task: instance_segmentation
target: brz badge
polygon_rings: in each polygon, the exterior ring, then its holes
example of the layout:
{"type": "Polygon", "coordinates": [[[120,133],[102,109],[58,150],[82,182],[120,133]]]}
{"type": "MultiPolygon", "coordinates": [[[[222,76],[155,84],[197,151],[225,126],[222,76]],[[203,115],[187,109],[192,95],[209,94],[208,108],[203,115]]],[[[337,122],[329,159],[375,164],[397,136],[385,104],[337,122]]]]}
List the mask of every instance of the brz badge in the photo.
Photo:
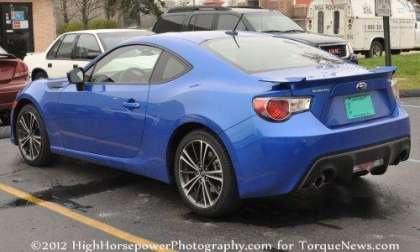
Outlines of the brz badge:
{"type": "Polygon", "coordinates": [[[364,82],[359,82],[358,84],[357,82],[356,88],[358,91],[362,91],[367,90],[368,86],[368,84],[364,82]]]}

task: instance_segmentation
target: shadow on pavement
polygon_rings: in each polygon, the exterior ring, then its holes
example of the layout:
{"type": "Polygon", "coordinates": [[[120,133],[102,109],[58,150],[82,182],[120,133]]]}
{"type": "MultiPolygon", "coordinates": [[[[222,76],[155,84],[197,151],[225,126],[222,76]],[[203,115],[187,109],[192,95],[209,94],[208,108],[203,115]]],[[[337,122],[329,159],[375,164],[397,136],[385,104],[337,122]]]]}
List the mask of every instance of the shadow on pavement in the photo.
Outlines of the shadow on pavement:
{"type": "MultiPolygon", "coordinates": [[[[57,184],[45,190],[32,193],[37,197],[62,204],[78,211],[87,212],[93,206],[83,206],[72,200],[85,196],[125,187],[130,187],[129,191],[138,194],[147,194],[161,202],[165,202],[165,210],[159,207],[155,212],[163,218],[174,218],[172,209],[178,211],[177,217],[196,223],[237,223],[274,228],[294,226],[309,224],[315,224],[334,229],[341,230],[343,227],[326,223],[323,221],[345,217],[350,217],[366,219],[385,219],[407,208],[411,203],[400,198],[398,194],[367,180],[363,178],[356,179],[349,185],[332,185],[322,190],[318,191],[307,189],[286,196],[271,198],[246,200],[243,207],[237,212],[228,217],[212,219],[198,216],[194,214],[183,204],[175,186],[166,184],[140,176],[68,158],[59,158],[54,165],[45,169],[62,170],[64,172],[79,175],[83,177],[87,175],[96,177],[95,181],[66,186],[57,184]]],[[[17,199],[0,206],[0,208],[21,207],[29,204],[25,201],[17,199]]],[[[25,169],[41,169],[28,167],[25,169]]]]}

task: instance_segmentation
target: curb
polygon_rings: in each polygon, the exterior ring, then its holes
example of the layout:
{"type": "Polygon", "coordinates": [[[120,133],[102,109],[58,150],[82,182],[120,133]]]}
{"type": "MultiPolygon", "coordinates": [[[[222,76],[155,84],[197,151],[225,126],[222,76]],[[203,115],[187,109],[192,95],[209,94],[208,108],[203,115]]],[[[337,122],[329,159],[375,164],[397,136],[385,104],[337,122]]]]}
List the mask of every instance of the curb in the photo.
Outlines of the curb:
{"type": "Polygon", "coordinates": [[[412,97],[420,97],[420,89],[402,89],[398,92],[400,92],[400,96],[401,98],[412,97]]]}

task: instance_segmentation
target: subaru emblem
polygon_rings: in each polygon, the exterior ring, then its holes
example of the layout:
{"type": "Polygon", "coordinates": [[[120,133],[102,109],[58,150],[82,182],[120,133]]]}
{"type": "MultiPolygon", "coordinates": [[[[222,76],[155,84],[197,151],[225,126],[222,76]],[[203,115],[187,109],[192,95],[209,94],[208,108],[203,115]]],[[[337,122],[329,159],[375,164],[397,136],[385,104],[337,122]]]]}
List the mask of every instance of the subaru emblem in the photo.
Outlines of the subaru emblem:
{"type": "Polygon", "coordinates": [[[357,82],[356,88],[358,91],[362,91],[367,90],[368,86],[368,84],[364,82],[359,82],[358,84],[357,82]]]}

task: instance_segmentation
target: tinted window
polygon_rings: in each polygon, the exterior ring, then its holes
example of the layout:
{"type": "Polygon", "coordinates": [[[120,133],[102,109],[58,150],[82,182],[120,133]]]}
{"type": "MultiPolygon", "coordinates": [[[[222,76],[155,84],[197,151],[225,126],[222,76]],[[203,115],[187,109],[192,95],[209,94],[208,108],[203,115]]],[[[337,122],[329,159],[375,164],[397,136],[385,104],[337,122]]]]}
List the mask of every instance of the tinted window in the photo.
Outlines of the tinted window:
{"type": "Polygon", "coordinates": [[[159,33],[169,32],[180,31],[183,29],[183,25],[186,18],[186,16],[182,15],[170,15],[168,16],[163,16],[159,19],[154,28],[154,32],[159,33]]]}
{"type": "Polygon", "coordinates": [[[62,40],[62,38],[60,38],[60,40],[59,38],[53,46],[52,46],[47,55],[47,59],[52,59],[56,57],[57,52],[62,40]]]}
{"type": "Polygon", "coordinates": [[[301,27],[288,17],[284,15],[277,11],[269,11],[271,12],[266,12],[246,13],[244,16],[249,23],[255,31],[262,32],[276,32],[299,31],[304,31],[301,27]]]}
{"type": "Polygon", "coordinates": [[[322,33],[320,34],[324,33],[324,12],[320,11],[319,13],[318,11],[318,33],[322,33]]]}
{"type": "Polygon", "coordinates": [[[340,13],[339,11],[335,11],[334,14],[334,33],[337,34],[339,33],[340,25],[340,13]]]}
{"type": "MultiPolygon", "coordinates": [[[[234,15],[230,15],[222,14],[223,15],[219,15],[216,28],[218,30],[233,30],[237,23],[238,23],[239,17],[238,17],[234,15]]],[[[242,21],[241,21],[237,28],[237,30],[246,30],[244,25],[242,21]]]]}
{"type": "Polygon", "coordinates": [[[117,49],[106,56],[96,64],[90,82],[97,83],[148,83],[152,72],[162,50],[148,46],[135,46],[128,46],[117,49]]]}
{"type": "Polygon", "coordinates": [[[286,39],[274,37],[245,37],[237,36],[236,41],[231,38],[216,39],[205,42],[203,46],[207,48],[221,58],[243,70],[249,73],[262,72],[287,68],[315,66],[322,63],[342,63],[342,60],[320,49],[286,39]]]}
{"type": "Polygon", "coordinates": [[[420,21],[420,8],[416,7],[415,9],[416,13],[416,17],[417,21],[420,21]]]}
{"type": "Polygon", "coordinates": [[[101,54],[101,51],[97,42],[96,38],[92,35],[86,34],[81,34],[76,45],[74,57],[77,59],[87,59],[87,60],[96,58],[97,56],[101,54]]]}
{"type": "Polygon", "coordinates": [[[211,30],[212,28],[212,26],[214,15],[208,14],[204,14],[200,15],[195,15],[191,18],[190,23],[190,29],[194,31],[204,31],[211,30]]]}
{"type": "Polygon", "coordinates": [[[177,78],[190,69],[190,66],[188,65],[178,58],[170,53],[164,52],[162,56],[160,57],[158,65],[154,73],[153,74],[152,82],[157,83],[162,82],[166,82],[177,78]]]}
{"type": "Polygon", "coordinates": [[[78,36],[75,34],[69,34],[71,35],[66,35],[63,40],[57,53],[57,58],[71,58],[72,53],[74,46],[75,38],[78,36]]]}
{"type": "Polygon", "coordinates": [[[109,50],[113,48],[119,44],[132,38],[140,36],[152,35],[153,33],[149,31],[138,31],[132,30],[134,31],[120,32],[113,32],[99,33],[97,34],[100,40],[105,51],[109,50]]]}

